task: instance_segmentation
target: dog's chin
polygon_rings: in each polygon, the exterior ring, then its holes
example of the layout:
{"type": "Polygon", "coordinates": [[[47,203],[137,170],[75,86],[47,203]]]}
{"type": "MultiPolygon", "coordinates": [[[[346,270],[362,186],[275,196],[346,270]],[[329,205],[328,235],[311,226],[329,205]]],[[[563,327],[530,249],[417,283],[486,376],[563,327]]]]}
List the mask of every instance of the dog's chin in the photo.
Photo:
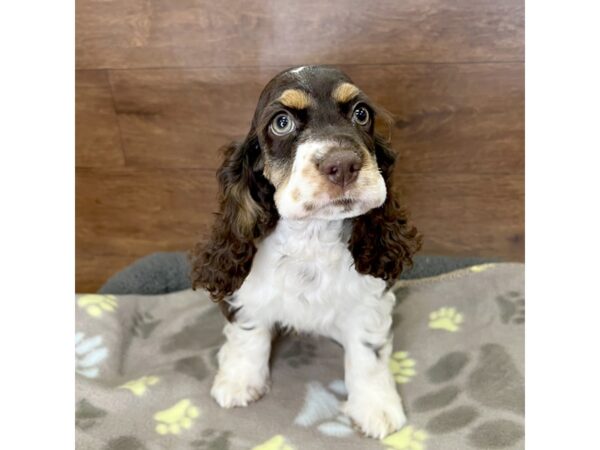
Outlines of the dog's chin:
{"type": "Polygon", "coordinates": [[[367,213],[371,210],[379,207],[385,202],[385,194],[383,197],[358,199],[344,198],[335,199],[318,203],[305,203],[301,206],[287,208],[276,204],[281,218],[293,220],[310,220],[312,219],[333,221],[346,219],[360,216],[367,213]]]}

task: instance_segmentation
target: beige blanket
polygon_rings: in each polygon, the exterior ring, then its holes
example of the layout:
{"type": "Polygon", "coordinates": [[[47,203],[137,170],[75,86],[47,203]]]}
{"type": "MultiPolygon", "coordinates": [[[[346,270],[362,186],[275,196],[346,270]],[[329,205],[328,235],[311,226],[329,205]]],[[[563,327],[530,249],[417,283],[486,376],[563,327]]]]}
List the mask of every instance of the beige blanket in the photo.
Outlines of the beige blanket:
{"type": "Polygon", "coordinates": [[[423,280],[399,282],[394,288],[398,301],[394,315],[394,353],[390,364],[408,416],[408,424],[402,430],[380,441],[362,437],[337,410],[346,394],[343,378],[343,351],[337,344],[322,338],[289,335],[275,341],[272,362],[272,389],[264,398],[246,408],[220,409],[208,394],[216,368],[215,354],[223,340],[221,331],[224,321],[218,308],[203,293],[187,291],[158,296],[77,295],[76,308],[76,437],[78,449],[134,450],[139,449],[386,449],[453,449],[524,448],[524,329],[523,264],[489,264],[423,280]]]}

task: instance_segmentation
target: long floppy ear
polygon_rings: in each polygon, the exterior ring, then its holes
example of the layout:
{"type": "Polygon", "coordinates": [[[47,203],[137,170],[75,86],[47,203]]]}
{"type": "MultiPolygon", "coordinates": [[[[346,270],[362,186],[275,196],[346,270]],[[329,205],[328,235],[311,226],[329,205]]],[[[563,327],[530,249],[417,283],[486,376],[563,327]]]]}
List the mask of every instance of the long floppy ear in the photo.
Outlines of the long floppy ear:
{"type": "Polygon", "coordinates": [[[351,237],[349,243],[349,247],[354,259],[355,266],[358,272],[371,275],[392,282],[398,278],[404,267],[412,265],[412,255],[421,248],[422,238],[415,227],[408,222],[407,213],[400,205],[392,188],[393,163],[395,159],[395,155],[380,137],[375,137],[375,144],[376,159],[387,187],[387,195],[386,200],[382,206],[354,219],[351,237]]]}
{"type": "Polygon", "coordinates": [[[217,177],[220,189],[220,210],[216,218],[209,241],[205,243],[198,243],[191,252],[192,271],[191,275],[193,288],[206,288],[214,301],[218,302],[231,295],[239,288],[250,271],[253,258],[256,252],[255,239],[265,235],[275,226],[279,217],[273,200],[274,188],[263,174],[260,146],[252,131],[242,144],[234,143],[225,148],[224,162],[217,172],[217,177]]]}

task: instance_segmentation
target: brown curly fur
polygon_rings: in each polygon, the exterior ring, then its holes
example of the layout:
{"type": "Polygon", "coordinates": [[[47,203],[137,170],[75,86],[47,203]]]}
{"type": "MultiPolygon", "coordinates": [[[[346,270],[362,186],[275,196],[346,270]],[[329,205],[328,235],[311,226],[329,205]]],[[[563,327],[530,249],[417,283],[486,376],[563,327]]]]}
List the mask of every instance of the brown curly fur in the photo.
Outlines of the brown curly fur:
{"type": "Polygon", "coordinates": [[[349,248],[353,256],[356,270],[360,273],[367,274],[392,282],[398,278],[404,267],[412,265],[412,255],[421,248],[422,237],[414,226],[408,223],[406,211],[400,206],[392,187],[393,165],[396,155],[389,149],[381,138],[375,137],[375,150],[377,162],[385,182],[388,194],[386,200],[382,206],[354,219],[351,237],[349,243],[349,248]]]}
{"type": "Polygon", "coordinates": [[[200,287],[207,289],[214,301],[218,302],[231,295],[239,288],[250,271],[253,258],[257,250],[255,240],[268,234],[274,227],[279,217],[273,200],[274,188],[265,178],[262,171],[260,148],[256,138],[251,133],[244,143],[240,144],[233,143],[225,149],[225,159],[217,174],[220,190],[220,211],[213,226],[209,243],[198,243],[191,252],[192,273],[191,275],[193,289],[200,287]]]}

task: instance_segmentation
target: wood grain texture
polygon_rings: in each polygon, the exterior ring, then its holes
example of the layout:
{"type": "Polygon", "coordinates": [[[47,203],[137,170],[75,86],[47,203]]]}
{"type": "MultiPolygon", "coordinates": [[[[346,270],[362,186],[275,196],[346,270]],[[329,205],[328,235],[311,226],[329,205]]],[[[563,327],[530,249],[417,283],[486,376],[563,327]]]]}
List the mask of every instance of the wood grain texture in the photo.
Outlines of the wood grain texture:
{"type": "Polygon", "coordinates": [[[147,254],[156,251],[185,249],[207,230],[213,219],[212,212],[216,211],[217,186],[214,172],[197,169],[170,170],[127,168],[118,169],[90,168],[77,168],[76,173],[77,198],[76,203],[76,226],[77,248],[88,254],[120,255],[147,254]]]}
{"type": "Polygon", "coordinates": [[[110,75],[114,93],[116,110],[120,124],[128,164],[142,167],[216,168],[219,163],[217,150],[234,139],[240,139],[248,132],[258,97],[263,87],[276,72],[270,70],[236,69],[166,70],[112,71],[110,75]]]}
{"type": "MultiPolygon", "coordinates": [[[[397,122],[393,135],[393,143],[400,156],[399,163],[406,172],[498,173],[524,173],[524,91],[523,64],[497,64],[421,64],[377,66],[341,66],[368,95],[396,116],[397,122]]],[[[219,163],[216,150],[232,140],[241,138],[247,133],[257,99],[264,85],[281,68],[269,69],[217,69],[112,71],[110,75],[128,164],[149,167],[181,167],[216,168],[219,163]]]]}
{"type": "Polygon", "coordinates": [[[350,62],[360,64],[386,64],[390,62],[461,62],[484,61],[524,61],[524,6],[521,0],[467,0],[450,2],[442,0],[380,0],[376,1],[350,0],[323,1],[319,0],[294,1],[290,0],[255,2],[232,0],[225,3],[208,0],[76,0],[76,59],[78,68],[117,68],[243,66],[289,65],[311,63],[341,64],[350,62]]]}
{"type": "Polygon", "coordinates": [[[524,176],[519,174],[413,174],[397,173],[396,186],[403,200],[410,210],[412,219],[424,236],[423,254],[496,257],[508,261],[524,261],[524,176]]]}
{"type": "Polygon", "coordinates": [[[76,71],[76,166],[81,167],[104,166],[119,166],[124,164],[124,158],[121,146],[119,130],[111,91],[107,71],[76,71]]]}
{"type": "Polygon", "coordinates": [[[377,67],[349,67],[345,68],[355,82],[376,102],[395,115],[396,122],[392,137],[393,148],[399,153],[398,163],[404,172],[435,173],[524,173],[524,68],[522,64],[421,64],[377,67]]]}

